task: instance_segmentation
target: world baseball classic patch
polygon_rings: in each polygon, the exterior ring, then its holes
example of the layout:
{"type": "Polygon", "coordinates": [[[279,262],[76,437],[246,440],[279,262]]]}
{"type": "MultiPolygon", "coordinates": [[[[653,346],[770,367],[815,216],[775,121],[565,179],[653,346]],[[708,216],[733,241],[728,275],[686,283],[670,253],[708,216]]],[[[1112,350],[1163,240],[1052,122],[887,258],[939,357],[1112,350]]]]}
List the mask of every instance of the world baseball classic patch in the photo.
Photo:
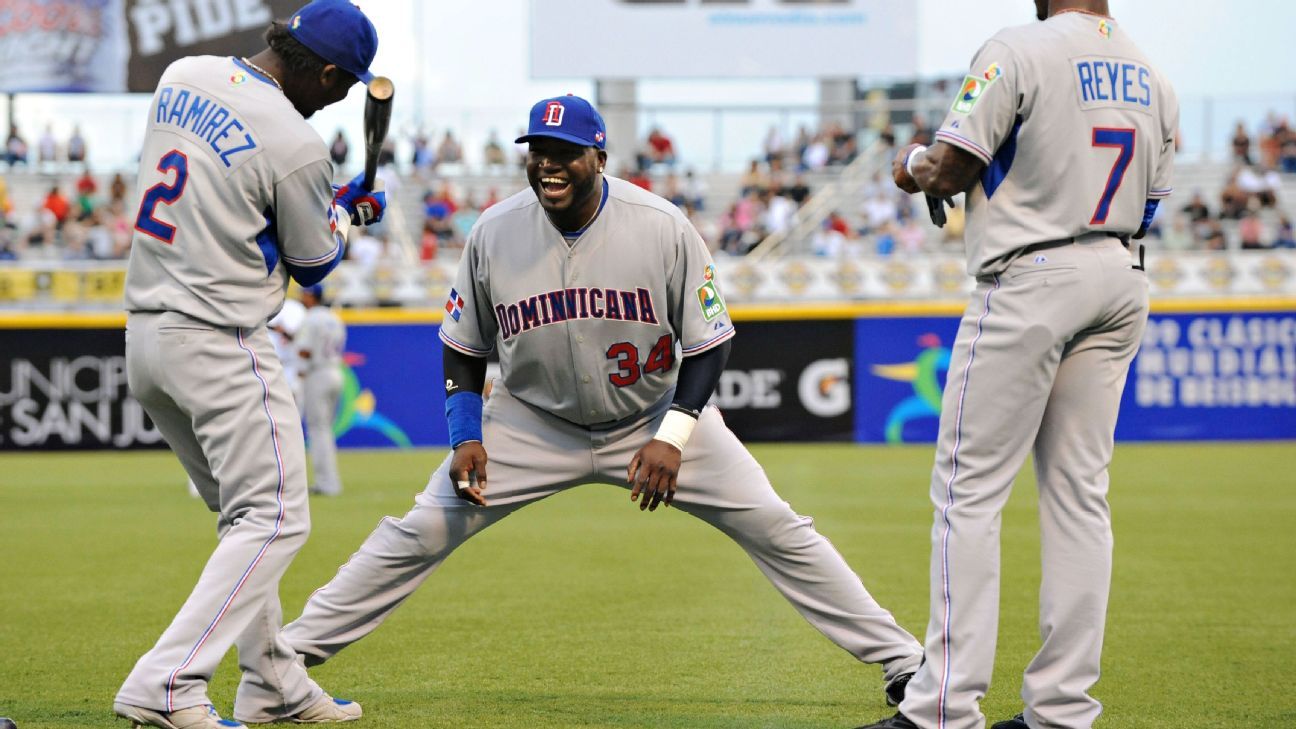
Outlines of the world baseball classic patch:
{"type": "Polygon", "coordinates": [[[726,311],[725,305],[712,281],[705,281],[696,291],[699,303],[705,321],[710,322],[726,311]]]}
{"type": "Polygon", "coordinates": [[[951,109],[957,113],[967,114],[972,111],[977,102],[985,90],[993,81],[989,81],[985,78],[971,75],[967,75],[951,109]]]}

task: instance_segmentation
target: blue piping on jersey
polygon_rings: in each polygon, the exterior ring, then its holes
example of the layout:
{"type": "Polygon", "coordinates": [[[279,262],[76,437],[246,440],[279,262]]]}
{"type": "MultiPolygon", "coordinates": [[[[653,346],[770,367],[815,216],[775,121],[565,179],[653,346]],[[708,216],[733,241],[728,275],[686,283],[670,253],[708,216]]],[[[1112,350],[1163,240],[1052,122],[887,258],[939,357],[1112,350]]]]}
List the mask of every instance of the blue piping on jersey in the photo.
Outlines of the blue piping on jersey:
{"type": "Polygon", "coordinates": [[[267,275],[273,273],[280,259],[277,238],[277,227],[272,208],[268,206],[263,212],[266,223],[266,227],[256,235],[256,242],[263,256],[267,270],[267,275]]]}
{"type": "Polygon", "coordinates": [[[1023,122],[1023,117],[1018,114],[1011,132],[995,153],[989,165],[981,173],[981,183],[987,199],[991,199],[997,189],[1007,176],[1014,162],[1018,134],[1023,122]]]}
{"type": "Polygon", "coordinates": [[[238,66],[254,78],[262,82],[272,86],[278,89],[279,85],[272,79],[259,72],[237,57],[231,57],[231,60],[238,66]]]}
{"type": "Polygon", "coordinates": [[[574,240],[580,236],[590,228],[598,218],[607,201],[609,193],[609,186],[606,177],[603,181],[601,199],[597,210],[594,215],[588,223],[577,231],[568,232],[564,231],[562,233],[563,237],[568,240],[574,240]]]}

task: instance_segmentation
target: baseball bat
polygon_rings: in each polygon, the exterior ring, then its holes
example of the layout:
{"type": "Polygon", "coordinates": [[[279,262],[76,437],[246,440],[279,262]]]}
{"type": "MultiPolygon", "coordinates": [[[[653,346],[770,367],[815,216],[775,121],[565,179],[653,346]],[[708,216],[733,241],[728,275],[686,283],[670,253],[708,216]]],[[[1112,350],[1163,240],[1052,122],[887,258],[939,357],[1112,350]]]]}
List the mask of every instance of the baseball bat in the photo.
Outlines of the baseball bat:
{"type": "Polygon", "coordinates": [[[389,127],[392,107],[391,103],[394,95],[394,85],[388,77],[377,76],[368,83],[364,113],[365,161],[363,184],[364,189],[372,190],[380,153],[389,127]]]}

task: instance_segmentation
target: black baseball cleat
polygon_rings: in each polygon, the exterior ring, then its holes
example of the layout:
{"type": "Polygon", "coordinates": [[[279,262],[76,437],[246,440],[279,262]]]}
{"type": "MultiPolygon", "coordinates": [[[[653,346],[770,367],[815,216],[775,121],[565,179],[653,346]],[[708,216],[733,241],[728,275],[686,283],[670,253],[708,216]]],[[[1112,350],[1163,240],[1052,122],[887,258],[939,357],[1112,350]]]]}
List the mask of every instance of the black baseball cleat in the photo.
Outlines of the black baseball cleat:
{"type": "Polygon", "coordinates": [[[916,673],[910,672],[898,676],[886,684],[884,691],[887,705],[893,707],[898,707],[904,698],[907,686],[916,673]]]}
{"type": "Polygon", "coordinates": [[[995,723],[991,729],[1029,729],[1029,728],[1024,718],[1024,714],[1019,714],[1011,719],[995,723]]]}
{"type": "Polygon", "coordinates": [[[917,726],[901,713],[897,712],[894,716],[875,723],[858,727],[856,729],[920,729],[917,726]]]}

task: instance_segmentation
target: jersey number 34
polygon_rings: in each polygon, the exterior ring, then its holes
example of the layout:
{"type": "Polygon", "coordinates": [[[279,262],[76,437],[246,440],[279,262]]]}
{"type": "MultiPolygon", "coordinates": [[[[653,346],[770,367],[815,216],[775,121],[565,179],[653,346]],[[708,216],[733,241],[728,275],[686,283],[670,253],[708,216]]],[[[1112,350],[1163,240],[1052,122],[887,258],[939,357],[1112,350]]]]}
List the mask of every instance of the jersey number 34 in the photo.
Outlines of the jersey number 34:
{"type": "Polygon", "coordinates": [[[639,361],[639,350],[632,342],[619,342],[610,346],[607,351],[607,358],[615,361],[619,370],[609,375],[609,382],[618,387],[626,387],[638,382],[643,373],[652,373],[658,371],[667,372],[672,368],[674,361],[673,339],[671,334],[665,334],[655,343],[641,368],[639,361]]]}
{"type": "Polygon", "coordinates": [[[173,182],[161,182],[151,187],[143,194],[135,225],[136,230],[167,244],[172,244],[177,228],[155,217],[156,209],[159,204],[171,205],[182,197],[188,178],[188,164],[187,155],[174,149],[162,156],[156,169],[166,175],[174,171],[175,175],[173,182]]]}

